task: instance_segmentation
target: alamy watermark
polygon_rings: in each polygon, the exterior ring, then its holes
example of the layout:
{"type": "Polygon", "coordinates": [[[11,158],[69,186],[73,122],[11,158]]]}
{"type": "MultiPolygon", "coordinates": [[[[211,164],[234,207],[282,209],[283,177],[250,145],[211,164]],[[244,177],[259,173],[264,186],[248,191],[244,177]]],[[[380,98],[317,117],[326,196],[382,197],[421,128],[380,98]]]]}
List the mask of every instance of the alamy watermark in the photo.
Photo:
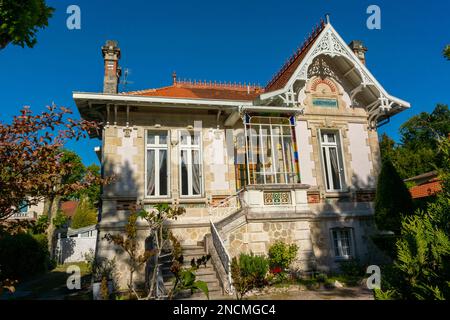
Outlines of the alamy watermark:
{"type": "Polygon", "coordinates": [[[81,28],[81,10],[79,6],[77,5],[71,5],[67,7],[66,13],[69,14],[66,21],[66,25],[69,30],[80,30],[81,28]]]}
{"type": "Polygon", "coordinates": [[[367,267],[366,272],[368,274],[370,274],[366,282],[367,288],[372,290],[375,289],[380,289],[381,287],[381,271],[379,266],[375,265],[371,265],[367,267]]]}
{"type": "Polygon", "coordinates": [[[66,270],[66,273],[69,274],[68,279],[67,277],[66,285],[69,290],[80,290],[81,288],[81,271],[79,266],[75,265],[69,265],[66,270]]]}
{"type": "Polygon", "coordinates": [[[369,30],[373,30],[375,29],[380,30],[381,28],[381,10],[379,6],[377,5],[371,5],[367,7],[366,13],[371,15],[367,18],[366,25],[369,30]]]}

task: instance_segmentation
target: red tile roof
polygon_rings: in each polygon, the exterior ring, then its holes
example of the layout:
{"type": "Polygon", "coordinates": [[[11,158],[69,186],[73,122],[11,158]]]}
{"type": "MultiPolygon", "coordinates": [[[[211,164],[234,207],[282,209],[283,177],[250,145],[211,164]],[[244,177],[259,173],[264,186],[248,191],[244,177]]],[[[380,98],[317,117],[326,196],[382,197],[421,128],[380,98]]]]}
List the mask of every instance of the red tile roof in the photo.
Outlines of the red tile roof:
{"type": "Polygon", "coordinates": [[[274,91],[283,88],[291,77],[306,55],[312,47],[315,42],[322,31],[325,27],[325,24],[323,20],[321,20],[320,24],[316,26],[312,33],[310,33],[308,37],[301,46],[296,51],[286,62],[282,67],[278,73],[269,81],[265,88],[265,92],[274,91]]]}
{"type": "Polygon", "coordinates": [[[74,215],[78,205],[78,201],[66,201],[61,203],[60,208],[64,215],[70,218],[72,218],[74,215]]]}
{"type": "Polygon", "coordinates": [[[442,190],[442,188],[441,184],[439,180],[433,179],[432,181],[416,186],[411,187],[409,190],[413,199],[427,197],[433,195],[442,190]]]}
{"type": "Polygon", "coordinates": [[[250,101],[254,99],[264,92],[264,89],[258,86],[254,85],[223,83],[200,81],[174,81],[173,85],[160,88],[129,92],[124,92],[123,94],[146,96],[182,98],[214,99],[225,100],[241,100],[250,101]]]}

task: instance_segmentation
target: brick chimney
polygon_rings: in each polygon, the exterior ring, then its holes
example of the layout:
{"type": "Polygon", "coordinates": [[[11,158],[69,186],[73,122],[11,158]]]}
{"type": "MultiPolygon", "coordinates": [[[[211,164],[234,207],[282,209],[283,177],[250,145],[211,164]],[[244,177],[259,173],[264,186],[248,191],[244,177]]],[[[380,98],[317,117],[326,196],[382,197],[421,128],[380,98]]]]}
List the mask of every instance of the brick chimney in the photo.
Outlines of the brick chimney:
{"type": "Polygon", "coordinates": [[[349,46],[355,54],[360,60],[364,65],[366,64],[365,53],[368,49],[364,46],[363,42],[359,40],[354,40],[350,42],[349,46]]]}
{"type": "Polygon", "coordinates": [[[104,74],[103,93],[111,93],[113,94],[118,93],[118,89],[119,81],[121,74],[121,69],[118,64],[120,57],[121,53],[117,41],[107,40],[104,46],[102,46],[102,53],[104,60],[104,68],[105,72],[104,74]]]}

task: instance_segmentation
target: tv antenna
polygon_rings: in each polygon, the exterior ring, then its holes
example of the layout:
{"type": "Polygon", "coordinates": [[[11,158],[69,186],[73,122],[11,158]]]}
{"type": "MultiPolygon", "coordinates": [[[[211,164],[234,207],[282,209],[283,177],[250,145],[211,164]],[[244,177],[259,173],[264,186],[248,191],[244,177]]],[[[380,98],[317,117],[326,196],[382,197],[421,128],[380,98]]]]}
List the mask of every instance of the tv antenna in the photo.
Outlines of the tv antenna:
{"type": "Polygon", "coordinates": [[[125,68],[124,71],[123,81],[122,79],[120,82],[120,83],[123,87],[122,86],[123,91],[126,91],[126,88],[128,84],[133,84],[134,82],[128,80],[128,76],[131,74],[131,70],[129,68],[125,68]]]}

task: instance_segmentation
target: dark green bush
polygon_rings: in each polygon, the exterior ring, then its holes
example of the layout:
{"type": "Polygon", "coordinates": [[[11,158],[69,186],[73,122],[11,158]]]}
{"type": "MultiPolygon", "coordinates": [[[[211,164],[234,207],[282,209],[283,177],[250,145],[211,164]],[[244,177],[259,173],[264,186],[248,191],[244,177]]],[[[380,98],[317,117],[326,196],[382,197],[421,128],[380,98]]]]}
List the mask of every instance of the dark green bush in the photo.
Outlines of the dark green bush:
{"type": "Polygon", "coordinates": [[[269,263],[266,257],[252,254],[254,253],[249,254],[241,253],[239,257],[239,265],[241,272],[242,276],[246,278],[251,278],[254,286],[259,287],[264,286],[265,282],[265,279],[269,269],[269,263]]]}
{"type": "Polygon", "coordinates": [[[351,277],[360,277],[365,275],[365,271],[364,268],[357,259],[350,259],[352,260],[348,260],[339,262],[339,268],[343,275],[351,277]]]}
{"type": "Polygon", "coordinates": [[[375,220],[377,227],[381,230],[393,231],[396,234],[400,234],[402,215],[413,215],[413,204],[411,196],[408,189],[403,181],[400,177],[392,163],[389,159],[385,159],[382,164],[381,171],[378,180],[375,201],[375,220]]]}
{"type": "Polygon", "coordinates": [[[21,280],[37,274],[42,273],[50,269],[52,265],[47,247],[47,240],[45,234],[33,235],[26,233],[22,233],[14,235],[6,235],[0,238],[0,258],[1,278],[7,278],[21,280]]]}

